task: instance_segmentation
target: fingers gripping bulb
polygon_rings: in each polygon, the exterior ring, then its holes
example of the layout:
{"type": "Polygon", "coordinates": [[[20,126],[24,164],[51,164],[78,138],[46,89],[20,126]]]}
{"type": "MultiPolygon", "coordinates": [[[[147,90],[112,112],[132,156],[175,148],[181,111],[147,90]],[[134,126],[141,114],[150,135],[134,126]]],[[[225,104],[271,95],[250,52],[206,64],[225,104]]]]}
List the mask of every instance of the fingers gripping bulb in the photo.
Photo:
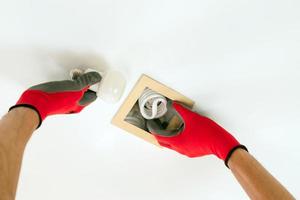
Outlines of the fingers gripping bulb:
{"type": "Polygon", "coordinates": [[[82,69],[76,68],[72,70],[71,69],[70,75],[73,80],[75,80],[79,76],[86,73],[91,72],[98,72],[102,77],[102,78],[101,82],[90,86],[89,90],[96,92],[97,96],[106,102],[111,103],[116,103],[121,97],[124,91],[126,83],[126,81],[124,77],[120,72],[116,71],[109,71],[106,73],[97,71],[92,69],[88,69],[84,70],[82,69]]]}

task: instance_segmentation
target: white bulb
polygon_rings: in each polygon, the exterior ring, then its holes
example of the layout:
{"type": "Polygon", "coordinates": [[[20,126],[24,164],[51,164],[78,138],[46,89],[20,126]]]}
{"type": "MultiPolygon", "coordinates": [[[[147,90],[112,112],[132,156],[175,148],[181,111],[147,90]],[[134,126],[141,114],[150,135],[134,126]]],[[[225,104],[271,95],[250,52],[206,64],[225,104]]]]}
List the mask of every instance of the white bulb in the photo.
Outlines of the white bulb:
{"type": "Polygon", "coordinates": [[[146,88],[140,97],[138,101],[139,103],[140,111],[142,115],[145,119],[153,119],[162,117],[167,111],[167,101],[165,97],[158,93],[148,88],[146,88]]]}
{"type": "Polygon", "coordinates": [[[116,71],[109,71],[103,76],[103,80],[101,80],[100,85],[98,89],[97,96],[101,98],[103,100],[110,103],[114,103],[118,101],[121,97],[124,91],[126,83],[126,81],[124,77],[120,72],[116,71]]]}

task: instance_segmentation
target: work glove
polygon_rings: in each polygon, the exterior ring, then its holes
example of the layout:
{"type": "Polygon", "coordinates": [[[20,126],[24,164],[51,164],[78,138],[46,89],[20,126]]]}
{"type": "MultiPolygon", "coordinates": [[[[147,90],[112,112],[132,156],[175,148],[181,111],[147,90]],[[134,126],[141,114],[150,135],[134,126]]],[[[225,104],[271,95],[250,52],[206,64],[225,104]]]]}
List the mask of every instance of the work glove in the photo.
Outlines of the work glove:
{"type": "Polygon", "coordinates": [[[206,117],[192,111],[180,104],[174,101],[172,105],[184,122],[184,126],[183,130],[174,136],[168,137],[152,133],[154,135],[161,146],[169,148],[189,157],[198,157],[212,154],[216,156],[224,161],[226,166],[228,167],[227,163],[231,155],[236,149],[241,148],[247,151],[246,147],[240,144],[233,136],[220,126],[212,120],[206,117]]]}
{"type": "Polygon", "coordinates": [[[18,101],[15,106],[11,107],[10,110],[11,110],[17,107],[28,107],[35,110],[39,115],[40,122],[38,126],[39,127],[44,119],[48,116],[57,114],[61,114],[78,113],[85,107],[91,103],[96,100],[97,97],[95,92],[88,90],[90,86],[97,83],[101,81],[101,77],[99,73],[95,72],[91,72],[84,74],[77,77],[73,80],[69,80],[50,82],[37,85],[30,88],[23,93],[18,101]]]}

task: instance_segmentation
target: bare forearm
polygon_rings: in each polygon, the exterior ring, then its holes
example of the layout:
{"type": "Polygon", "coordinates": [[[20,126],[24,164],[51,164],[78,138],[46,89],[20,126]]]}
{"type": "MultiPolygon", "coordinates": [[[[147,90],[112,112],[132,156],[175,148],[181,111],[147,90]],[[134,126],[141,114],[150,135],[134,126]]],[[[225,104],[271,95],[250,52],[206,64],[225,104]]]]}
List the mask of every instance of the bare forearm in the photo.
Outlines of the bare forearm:
{"type": "Polygon", "coordinates": [[[252,199],[272,199],[276,200],[295,199],[267,170],[252,156],[247,152],[241,149],[239,149],[234,152],[229,161],[228,164],[232,172],[244,189],[248,195],[252,199]]]}
{"type": "Polygon", "coordinates": [[[38,116],[35,111],[27,108],[20,107],[14,109],[5,115],[0,121],[0,200],[13,200],[15,197],[16,190],[20,171],[23,154],[26,145],[33,132],[37,126],[39,120],[38,116]]]}

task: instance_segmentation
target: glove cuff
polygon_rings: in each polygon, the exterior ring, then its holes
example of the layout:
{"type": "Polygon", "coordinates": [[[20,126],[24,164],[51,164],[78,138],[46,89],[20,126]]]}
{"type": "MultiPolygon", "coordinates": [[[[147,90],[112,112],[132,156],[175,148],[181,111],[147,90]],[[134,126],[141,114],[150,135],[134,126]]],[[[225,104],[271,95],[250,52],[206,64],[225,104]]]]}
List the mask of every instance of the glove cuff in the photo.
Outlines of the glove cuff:
{"type": "Polygon", "coordinates": [[[43,92],[36,90],[28,90],[23,93],[18,101],[15,106],[12,107],[8,110],[11,110],[18,107],[25,107],[30,108],[34,110],[38,113],[40,122],[38,127],[41,125],[42,121],[46,118],[48,114],[47,109],[47,94],[46,96],[43,92]]]}
{"type": "Polygon", "coordinates": [[[36,129],[37,129],[41,126],[42,122],[42,118],[40,113],[34,106],[27,104],[18,104],[9,108],[9,112],[14,109],[20,107],[24,107],[29,108],[35,111],[38,115],[39,119],[39,123],[36,129]]]}
{"type": "Polygon", "coordinates": [[[237,145],[239,146],[236,146],[230,150],[226,157],[224,161],[226,167],[229,168],[228,163],[228,162],[230,158],[234,152],[236,150],[240,148],[248,152],[248,148],[247,150],[246,146],[242,145],[237,145]]]}

